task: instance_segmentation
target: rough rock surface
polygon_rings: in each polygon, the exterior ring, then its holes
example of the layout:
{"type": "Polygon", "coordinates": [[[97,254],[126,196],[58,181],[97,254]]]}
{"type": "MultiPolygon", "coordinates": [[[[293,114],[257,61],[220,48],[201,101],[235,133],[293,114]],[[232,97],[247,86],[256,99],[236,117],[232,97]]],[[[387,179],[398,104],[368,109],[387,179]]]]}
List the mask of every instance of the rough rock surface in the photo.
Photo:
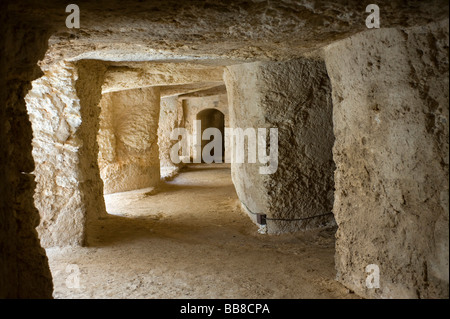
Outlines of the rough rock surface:
{"type": "MultiPolygon", "coordinates": [[[[39,223],[38,213],[33,205],[34,183],[31,148],[32,134],[24,100],[32,81],[42,76],[37,63],[47,72],[61,62],[100,59],[106,64],[122,61],[126,67],[138,62],[193,62],[206,66],[227,66],[245,62],[300,59],[303,55],[341,39],[353,37],[327,47],[324,57],[332,84],[336,143],[334,158],[337,165],[334,213],[339,226],[336,261],[340,281],[360,294],[370,297],[448,297],[448,21],[439,26],[427,25],[431,22],[448,19],[448,1],[378,1],[382,11],[382,30],[367,31],[365,25],[365,3],[355,0],[342,2],[328,1],[196,1],[128,1],[126,6],[120,0],[78,1],[81,11],[81,29],[67,29],[64,22],[67,16],[64,11],[66,4],[58,0],[42,1],[5,0],[0,3],[1,52],[0,67],[0,179],[0,297],[51,297],[52,283],[45,254],[40,246],[35,228],[39,223]],[[364,285],[366,263],[380,263],[382,288],[368,291],[364,285]]],[[[75,85],[83,121],[77,133],[84,142],[80,149],[79,197],[86,203],[87,221],[102,215],[102,183],[98,172],[95,136],[104,67],[96,61],[81,61],[75,85]]],[[[230,118],[240,118],[243,125],[269,125],[277,122],[278,112],[271,113],[262,102],[291,99],[291,95],[275,97],[279,92],[259,92],[258,83],[254,64],[231,67],[228,75],[229,103],[238,107],[230,109],[230,118]]],[[[242,176],[233,177],[236,187],[252,210],[270,211],[271,205],[267,184],[252,167],[244,166],[240,172],[242,176]]],[[[55,137],[64,139],[68,129],[63,122],[55,137]]],[[[322,73],[323,63],[317,62],[317,73],[322,73]]],[[[323,195],[323,185],[319,185],[319,193],[323,195]]]]}
{"type": "MultiPolygon", "coordinates": [[[[97,136],[99,129],[99,121],[100,111],[99,103],[101,99],[101,86],[104,80],[105,67],[96,61],[80,61],[76,63],[78,77],[75,83],[75,87],[80,105],[81,123],[78,134],[82,142],[79,152],[79,162],[81,175],[80,182],[80,189],[86,216],[86,223],[89,224],[97,220],[106,216],[106,211],[103,196],[103,183],[99,171],[98,161],[99,148],[97,142],[97,136]]],[[[89,234],[87,231],[85,240],[85,244],[89,244],[89,234]]]]}
{"type": "MultiPolygon", "coordinates": [[[[224,74],[224,79],[227,89],[230,117],[230,128],[254,128],[265,127],[264,111],[261,107],[259,96],[257,80],[257,74],[260,63],[251,63],[227,68],[224,74]]],[[[247,212],[252,221],[256,222],[256,217],[248,212],[259,213],[264,213],[268,211],[269,200],[267,191],[263,183],[268,175],[259,175],[259,165],[253,164],[244,164],[232,163],[231,168],[232,180],[236,190],[239,200],[246,206],[242,206],[247,212]]]]}
{"type": "Polygon", "coordinates": [[[232,128],[278,128],[278,168],[274,174],[265,175],[259,174],[260,163],[250,164],[247,159],[245,164],[232,163],[232,173],[237,192],[246,210],[255,213],[266,214],[269,219],[267,225],[269,233],[285,232],[291,230],[313,228],[333,221],[331,213],[333,202],[333,169],[332,148],[334,140],[332,126],[331,88],[324,63],[312,60],[295,60],[288,62],[270,62],[246,64],[227,68],[226,83],[229,91],[231,122],[232,128]],[[325,214],[330,215],[299,221],[294,219],[307,218],[325,214]]]}
{"type": "Polygon", "coordinates": [[[335,281],[334,256],[334,239],[335,229],[322,229],[272,236],[257,234],[254,225],[241,210],[231,179],[229,164],[191,164],[170,182],[166,182],[155,195],[148,196],[148,189],[105,195],[107,210],[113,215],[95,225],[97,240],[92,247],[47,248],[51,270],[54,275],[54,298],[123,298],[127,299],[180,298],[240,298],[244,299],[273,298],[316,298],[323,299],[360,298],[355,294],[349,294],[347,288],[335,281]],[[78,264],[80,271],[80,289],[71,289],[66,286],[67,274],[65,270],[68,263],[78,264]]]}
{"type": "Polygon", "coordinates": [[[84,225],[85,221],[85,213],[82,203],[82,197],[79,185],[80,177],[79,156],[78,152],[82,142],[76,134],[81,124],[80,103],[75,91],[76,72],[74,64],[64,64],[47,72],[46,75],[33,82],[33,87],[26,97],[27,107],[33,129],[33,156],[36,166],[34,172],[37,184],[34,197],[36,206],[41,216],[41,224],[37,227],[42,246],[47,247],[58,245],[71,245],[82,244],[85,237],[84,225]]]}
{"type": "Polygon", "coordinates": [[[31,88],[31,81],[42,75],[37,65],[38,60],[42,58],[47,48],[46,41],[49,35],[48,31],[37,28],[28,22],[13,18],[8,15],[5,7],[7,3],[1,2],[0,7],[0,29],[2,36],[0,43],[0,48],[2,56],[0,60],[0,239],[0,298],[51,298],[53,287],[52,280],[45,251],[41,248],[35,227],[39,224],[39,214],[33,204],[33,196],[35,183],[33,174],[34,164],[31,149],[32,132],[25,104],[24,97],[31,88]]]}
{"type": "Polygon", "coordinates": [[[223,84],[216,86],[202,89],[180,95],[181,98],[196,97],[204,97],[216,95],[225,95],[227,94],[226,87],[224,84],[223,84]]]}
{"type": "Polygon", "coordinates": [[[157,134],[160,106],[159,87],[151,87],[139,89],[119,91],[106,94],[100,104],[102,109],[100,129],[98,140],[100,151],[98,159],[102,178],[104,182],[104,190],[105,194],[156,186],[160,180],[160,167],[158,141],[157,134]]]}
{"type": "Polygon", "coordinates": [[[170,138],[171,132],[181,124],[179,121],[179,112],[182,113],[182,101],[178,99],[178,96],[171,96],[173,97],[162,98],[160,106],[160,115],[157,135],[158,137],[159,154],[160,162],[160,176],[164,179],[172,176],[178,172],[180,165],[173,163],[170,157],[170,151],[172,147],[177,141],[170,138]]]}
{"type": "MultiPolygon", "coordinates": [[[[295,58],[312,49],[320,47],[353,34],[366,30],[365,21],[367,14],[365,10],[367,3],[359,0],[336,1],[328,0],[317,1],[307,0],[296,1],[288,0],[279,1],[235,0],[204,1],[200,0],[181,1],[177,0],[127,1],[126,6],[121,0],[76,1],[80,8],[80,29],[68,29],[65,25],[66,14],[64,9],[67,4],[58,0],[40,1],[13,1],[8,10],[21,19],[40,20],[40,24],[50,27],[54,32],[50,41],[50,49],[44,61],[43,66],[65,59],[100,59],[114,61],[138,61],[163,60],[170,62],[177,60],[195,60],[203,62],[208,58],[216,58],[211,63],[222,63],[227,60],[244,61],[278,60],[295,58]]],[[[382,11],[382,27],[399,26],[404,27],[428,23],[433,20],[448,17],[448,0],[423,1],[380,0],[376,2],[382,11]]]]}
{"type": "Polygon", "coordinates": [[[424,27],[401,30],[383,29],[355,36],[329,46],[325,51],[326,62],[333,88],[334,118],[336,141],[334,148],[334,156],[337,167],[335,175],[336,187],[334,212],[338,227],[336,249],[336,264],[339,280],[362,296],[373,297],[422,298],[448,297],[449,282],[448,225],[449,221],[448,182],[449,95],[448,50],[448,20],[424,27]],[[365,282],[367,275],[364,268],[370,264],[378,264],[380,271],[380,289],[368,289],[365,282]]]}
{"type": "Polygon", "coordinates": [[[154,86],[173,85],[183,85],[196,83],[209,82],[215,85],[220,85],[222,81],[223,67],[217,66],[205,66],[201,64],[185,63],[154,63],[144,62],[112,63],[107,64],[107,70],[105,74],[105,80],[102,89],[103,93],[139,88],[154,86]]]}
{"type": "Polygon", "coordinates": [[[198,92],[203,92],[207,96],[211,95],[226,94],[226,90],[221,89],[223,88],[222,81],[220,85],[216,82],[196,82],[196,83],[176,85],[170,85],[160,86],[160,92],[161,98],[169,97],[174,96],[188,97],[190,94],[194,94],[198,92]],[[209,94],[213,91],[216,94],[209,94]]]}
{"type": "Polygon", "coordinates": [[[97,133],[99,108],[97,107],[102,81],[102,67],[94,62],[80,62],[75,65],[71,63],[64,63],[55,67],[33,83],[33,88],[26,97],[27,107],[33,129],[33,156],[36,166],[34,172],[36,176],[37,186],[35,190],[35,204],[41,215],[41,224],[37,227],[43,247],[74,245],[83,245],[86,240],[85,226],[88,218],[97,218],[105,215],[105,208],[102,200],[102,186],[97,166],[94,164],[98,151],[95,140],[97,133]]]}

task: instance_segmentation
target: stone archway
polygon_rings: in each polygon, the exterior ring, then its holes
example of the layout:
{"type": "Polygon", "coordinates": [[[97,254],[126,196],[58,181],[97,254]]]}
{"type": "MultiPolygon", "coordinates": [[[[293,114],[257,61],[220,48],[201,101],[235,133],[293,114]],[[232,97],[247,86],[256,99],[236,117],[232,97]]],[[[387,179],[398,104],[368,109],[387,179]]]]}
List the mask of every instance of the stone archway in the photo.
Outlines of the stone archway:
{"type": "MultiPolygon", "coordinates": [[[[214,109],[208,108],[210,109],[205,109],[196,114],[196,119],[201,121],[201,132],[202,136],[205,129],[210,128],[216,128],[220,130],[222,138],[221,143],[222,147],[222,151],[220,157],[223,162],[225,150],[224,136],[225,122],[225,115],[221,111],[214,109]]],[[[201,143],[201,147],[202,155],[204,147],[211,141],[202,139],[201,143]]],[[[217,154],[210,154],[215,157],[217,154]]],[[[202,161],[203,163],[203,158],[202,161]]]]}

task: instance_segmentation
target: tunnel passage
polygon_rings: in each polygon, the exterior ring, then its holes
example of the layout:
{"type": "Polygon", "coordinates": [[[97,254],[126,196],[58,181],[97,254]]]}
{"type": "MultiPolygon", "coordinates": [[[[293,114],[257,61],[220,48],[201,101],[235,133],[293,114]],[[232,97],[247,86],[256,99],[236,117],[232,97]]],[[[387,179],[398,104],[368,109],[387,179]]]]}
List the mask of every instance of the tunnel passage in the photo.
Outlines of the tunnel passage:
{"type": "MultiPolygon", "coordinates": [[[[214,158],[215,162],[223,162],[225,154],[224,132],[225,118],[224,114],[218,110],[214,109],[206,109],[199,112],[196,117],[197,120],[201,121],[201,135],[203,136],[204,131],[209,128],[216,128],[220,131],[221,135],[220,146],[221,144],[221,154],[214,154],[215,148],[210,150],[210,155],[214,158]]],[[[203,154],[204,147],[212,140],[212,136],[210,141],[202,138],[201,145],[201,153],[203,154]]],[[[202,163],[204,163],[203,155],[202,157],[202,163]]]]}
{"type": "MultiPolygon", "coordinates": [[[[183,4],[186,10],[180,10],[178,5],[162,7],[150,15],[138,16],[150,7],[131,8],[126,13],[117,5],[105,14],[104,7],[92,2],[83,9],[88,14],[81,30],[66,30],[62,6],[56,5],[43,8],[18,0],[6,8],[1,3],[2,29],[6,39],[0,45],[7,58],[0,60],[2,76],[0,99],[4,100],[0,126],[1,188],[0,219],[5,227],[1,233],[2,270],[0,274],[0,296],[46,296],[51,294],[51,280],[45,258],[34,230],[38,218],[32,198],[35,186],[31,150],[31,128],[27,117],[24,97],[30,88],[30,82],[51,69],[51,65],[64,61],[79,61],[87,57],[106,60],[123,59],[156,61],[160,48],[178,58],[203,57],[240,59],[244,62],[265,60],[287,61],[319,49],[331,81],[335,143],[333,158],[336,163],[334,213],[338,227],[336,261],[339,281],[361,295],[371,297],[448,297],[448,4],[438,1],[422,7],[413,7],[410,3],[396,1],[399,9],[384,11],[393,18],[383,18],[383,29],[367,31],[362,18],[363,10],[351,4],[337,6],[331,2],[314,1],[315,6],[270,2],[266,4],[238,5],[226,15],[212,2],[205,12],[194,4],[183,4]],[[378,261],[382,275],[381,289],[368,290],[365,284],[365,265],[378,261]],[[192,36],[192,17],[197,15],[212,23],[197,24],[197,33],[211,36],[200,39],[192,36]],[[299,13],[294,19],[285,13],[292,8],[299,13]],[[270,27],[257,24],[272,13],[274,19],[264,19],[270,27]],[[123,17],[113,25],[110,14],[123,17]],[[231,29],[229,21],[237,21],[231,29]],[[161,34],[168,36],[161,42],[161,34]],[[328,14],[335,9],[337,14],[328,14]]],[[[83,80],[93,70],[92,65],[78,78],[77,95],[89,87],[97,88],[72,99],[63,99],[62,111],[70,122],[53,122],[57,140],[65,140],[64,153],[53,172],[64,175],[81,172],[79,180],[57,178],[49,183],[58,187],[42,187],[41,191],[62,201],[72,200],[67,206],[83,207],[80,216],[96,211],[95,204],[101,196],[95,165],[95,129],[89,113],[95,116],[100,89],[83,80]],[[65,139],[79,118],[85,119],[78,138],[65,139]],[[75,197],[66,196],[70,184],[74,185],[75,197]],[[65,165],[72,163],[75,170],[65,170],[65,165]]],[[[254,106],[264,106],[273,117],[270,122],[286,126],[286,145],[297,140],[289,122],[308,120],[303,112],[293,113],[290,119],[282,121],[284,112],[273,112],[267,101],[279,101],[285,98],[284,90],[271,90],[279,82],[277,78],[292,68],[276,69],[263,67],[247,67],[244,74],[237,67],[229,72],[230,92],[256,92],[248,90],[249,84],[261,88],[259,80],[271,84],[262,89],[254,106]]],[[[266,204],[275,214],[278,205],[295,206],[295,195],[290,202],[277,195],[292,191],[290,181],[282,178],[291,169],[280,170],[279,179],[268,183],[243,165],[235,170],[240,179],[241,193],[250,198],[247,188],[254,179],[277,200],[266,204]],[[284,182],[283,187],[278,187],[277,181],[284,182]]],[[[233,94],[233,121],[246,122],[250,110],[242,102],[244,94],[233,94]]],[[[73,209],[64,211],[50,205],[51,210],[62,212],[61,218],[40,215],[42,220],[73,222],[73,209]]],[[[135,72],[132,65],[116,68],[115,75],[129,79],[148,72],[135,72]]],[[[298,149],[305,158],[310,157],[307,149],[298,143],[298,149]]],[[[146,87],[144,76],[133,81],[138,86],[146,87]]],[[[63,98],[72,92],[52,90],[52,98],[59,92],[63,98]]],[[[249,209],[256,210],[258,202],[247,202],[249,209]]],[[[285,81],[283,86],[289,87],[299,81],[285,81]]],[[[305,90],[305,99],[316,92],[305,90]]],[[[76,76],[69,76],[66,83],[73,81],[76,76]]],[[[84,241],[80,235],[74,244],[84,241]]],[[[56,82],[65,82],[57,75],[56,82]]],[[[80,221],[80,231],[86,226],[80,221]]],[[[264,113],[255,117],[264,119],[264,113]]]]}

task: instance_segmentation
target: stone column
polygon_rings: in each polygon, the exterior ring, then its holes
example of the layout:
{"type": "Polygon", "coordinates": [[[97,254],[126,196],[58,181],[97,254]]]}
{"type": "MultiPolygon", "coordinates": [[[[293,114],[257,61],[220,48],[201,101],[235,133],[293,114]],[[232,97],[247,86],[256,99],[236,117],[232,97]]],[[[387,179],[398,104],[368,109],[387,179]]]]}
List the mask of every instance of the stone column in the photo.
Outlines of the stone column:
{"type": "Polygon", "coordinates": [[[100,111],[98,104],[100,100],[104,69],[97,61],[87,61],[75,63],[62,63],[53,67],[44,76],[33,82],[33,87],[26,98],[28,111],[33,129],[33,155],[36,167],[34,172],[36,176],[35,204],[41,214],[41,222],[37,228],[43,247],[78,245],[85,245],[87,241],[87,223],[106,215],[102,191],[103,186],[97,163],[98,149],[96,139],[100,111]]]}
{"type": "MultiPolygon", "coordinates": [[[[311,60],[294,60],[287,62],[254,63],[227,67],[225,79],[230,107],[230,122],[232,128],[278,128],[278,170],[272,175],[261,175],[259,171],[260,164],[232,164],[232,177],[239,198],[248,212],[267,214],[267,227],[270,234],[319,227],[334,222],[331,212],[333,201],[333,169],[332,148],[334,140],[332,120],[331,89],[324,62],[311,60]]],[[[250,214],[254,221],[256,216],[250,214]]]]}
{"type": "Polygon", "coordinates": [[[171,140],[170,137],[172,130],[178,127],[178,118],[179,104],[181,104],[177,96],[172,96],[161,99],[161,106],[158,129],[157,136],[158,134],[158,143],[160,155],[160,169],[162,178],[166,178],[174,175],[179,170],[179,164],[174,164],[170,158],[170,151],[172,147],[176,142],[175,140],[171,140]]]}
{"type": "Polygon", "coordinates": [[[449,240],[448,179],[448,123],[449,119],[448,20],[438,24],[404,30],[390,29],[380,29],[359,34],[331,45],[325,51],[326,62],[333,89],[334,120],[336,141],[334,149],[334,157],[337,167],[335,175],[336,187],[334,212],[338,227],[336,249],[336,264],[339,280],[357,293],[365,297],[402,298],[448,298],[448,244],[449,240]],[[380,287],[376,289],[365,285],[368,274],[366,267],[374,263],[379,268],[380,287]]]}

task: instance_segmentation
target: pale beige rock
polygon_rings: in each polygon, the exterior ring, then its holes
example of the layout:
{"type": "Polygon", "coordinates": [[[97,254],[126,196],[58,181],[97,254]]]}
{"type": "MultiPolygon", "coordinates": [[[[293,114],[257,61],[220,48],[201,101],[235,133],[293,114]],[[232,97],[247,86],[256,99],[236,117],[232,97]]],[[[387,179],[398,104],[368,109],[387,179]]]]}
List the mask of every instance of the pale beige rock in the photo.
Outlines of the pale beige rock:
{"type": "Polygon", "coordinates": [[[216,95],[225,95],[227,94],[226,87],[224,84],[216,86],[207,88],[202,88],[202,89],[191,92],[184,93],[180,95],[181,98],[196,97],[204,97],[216,95]]]}
{"type": "MultiPolygon", "coordinates": [[[[99,104],[101,97],[101,86],[104,80],[105,67],[96,61],[87,61],[76,62],[78,77],[75,86],[80,102],[80,110],[82,121],[78,134],[83,143],[80,149],[79,153],[81,177],[80,182],[80,189],[82,194],[83,204],[86,214],[86,224],[88,225],[94,222],[100,218],[106,217],[106,211],[103,199],[103,183],[100,176],[97,160],[99,152],[97,141],[97,135],[99,128],[99,121],[100,111],[99,104]]],[[[86,235],[85,244],[89,245],[90,237],[86,227],[86,235]]]]}
{"type": "Polygon", "coordinates": [[[160,176],[164,179],[174,176],[179,170],[181,163],[177,164],[173,163],[170,157],[170,150],[177,141],[171,139],[171,132],[176,128],[180,126],[179,117],[179,112],[182,113],[182,106],[181,108],[182,101],[178,99],[178,95],[165,98],[161,99],[161,104],[159,122],[157,136],[158,134],[158,140],[160,164],[160,176]]]}
{"type": "Polygon", "coordinates": [[[127,90],[104,94],[100,104],[102,109],[99,135],[97,139],[100,149],[98,158],[100,173],[104,183],[104,193],[106,194],[156,186],[160,180],[160,166],[157,134],[160,106],[159,87],[127,90]]]}
{"type": "Polygon", "coordinates": [[[335,174],[336,188],[334,211],[338,227],[336,250],[336,264],[339,280],[359,294],[367,297],[426,298],[448,297],[448,149],[449,96],[448,91],[448,20],[424,27],[401,30],[393,29],[382,29],[361,34],[331,45],[325,51],[325,57],[333,88],[335,146],[333,152],[337,167],[335,174]],[[365,267],[370,264],[378,264],[380,271],[380,289],[367,289],[365,267]]]}
{"type": "MultiPolygon", "coordinates": [[[[5,55],[0,61],[0,117],[0,258],[0,297],[50,297],[52,286],[47,261],[35,230],[39,218],[33,203],[34,188],[49,198],[59,196],[50,209],[55,215],[41,213],[43,220],[65,234],[48,235],[48,240],[71,244],[88,243],[90,222],[104,216],[102,185],[97,160],[99,151],[96,143],[104,72],[110,67],[127,71],[111,72],[107,84],[116,89],[161,85],[172,95],[184,94],[220,85],[219,68],[228,65],[227,86],[230,108],[230,122],[243,126],[279,126],[293,135],[279,139],[288,158],[300,156],[297,167],[280,165],[280,176],[268,183],[251,167],[234,168],[233,180],[240,197],[255,211],[269,211],[268,216],[293,217],[288,208],[297,207],[325,208],[330,202],[330,165],[324,163],[333,137],[328,135],[332,126],[324,125],[330,113],[317,114],[310,118],[320,123],[319,127],[300,126],[301,133],[313,133],[309,141],[296,138],[297,125],[303,121],[304,101],[329,109],[324,60],[332,83],[334,133],[336,137],[334,150],[336,194],[333,210],[339,227],[336,260],[339,281],[365,297],[448,297],[448,1],[380,1],[382,30],[366,30],[366,4],[360,1],[217,1],[127,1],[79,1],[82,16],[80,29],[68,29],[65,25],[66,14],[60,1],[15,1],[0,2],[1,52],[5,55]],[[59,74],[60,79],[35,96],[50,110],[45,115],[36,103],[35,120],[44,119],[34,137],[43,137],[37,149],[36,184],[33,179],[32,134],[24,99],[32,81],[42,76],[37,64],[50,76],[61,63],[73,63],[76,78],[59,74]],[[381,263],[381,289],[365,289],[366,263],[381,263]],[[65,171],[39,171],[45,161],[65,171]],[[177,63],[189,64],[185,74],[175,74],[177,63]],[[163,68],[141,73],[149,64],[156,63],[163,68]],[[304,155],[321,153],[316,164],[304,155]],[[47,142],[51,146],[45,159],[43,149],[47,142]],[[305,92],[321,93],[310,98],[305,92]],[[254,64],[237,65],[244,62],[259,62],[254,64]],[[312,181],[299,187],[300,181],[312,181]],[[305,179],[299,172],[309,172],[305,179]],[[46,173],[53,179],[45,182],[46,173]],[[317,60],[304,59],[304,54],[317,60]],[[64,223],[74,222],[75,228],[64,223]]],[[[143,136],[132,128],[120,128],[122,138],[100,144],[107,148],[118,143],[132,149],[139,148],[134,135],[143,136]]],[[[121,149],[115,148],[100,152],[106,161],[118,157],[121,149]]],[[[275,222],[268,229],[284,231],[293,229],[275,222]]],[[[177,104],[178,124],[183,125],[183,112],[177,104]]],[[[43,78],[38,81],[44,89],[50,79],[43,78]]],[[[113,136],[107,127],[102,138],[113,136]]],[[[157,126],[138,118],[141,125],[157,126]]]]}
{"type": "Polygon", "coordinates": [[[332,156],[333,137],[331,111],[331,89],[324,63],[310,60],[294,60],[289,62],[271,63],[254,63],[228,67],[225,78],[229,94],[231,126],[235,128],[278,128],[278,168],[274,174],[262,175],[259,170],[265,164],[257,163],[232,164],[233,183],[244,208],[255,221],[255,213],[266,214],[268,219],[267,226],[269,234],[317,227],[334,222],[331,213],[333,199],[333,174],[334,166],[332,156]],[[315,217],[299,221],[295,219],[315,217]],[[324,214],[330,214],[322,217],[316,217],[324,214]]]}
{"type": "MultiPolygon", "coordinates": [[[[227,68],[224,74],[224,78],[227,90],[230,114],[230,127],[233,128],[239,127],[244,129],[248,127],[251,128],[265,127],[264,116],[264,112],[261,107],[256,74],[259,64],[255,63],[253,64],[245,64],[227,68]]],[[[259,175],[259,165],[253,164],[236,164],[231,164],[232,180],[236,190],[239,200],[246,206],[242,206],[243,210],[247,212],[252,221],[256,222],[256,217],[248,212],[259,213],[265,213],[268,211],[269,199],[264,185],[267,175],[259,175]]]]}
{"type": "MultiPolygon", "coordinates": [[[[366,30],[365,21],[367,14],[365,10],[367,3],[358,0],[340,1],[330,1],[293,0],[264,2],[257,0],[242,0],[205,2],[200,0],[186,1],[172,0],[128,1],[126,5],[121,0],[78,1],[82,17],[79,29],[68,29],[65,25],[65,5],[55,0],[43,2],[14,1],[9,7],[9,11],[23,20],[40,18],[55,31],[49,41],[50,49],[42,65],[43,67],[64,59],[99,59],[111,61],[161,61],[168,62],[193,60],[203,63],[225,64],[254,61],[285,60],[300,57],[303,53],[366,30]]],[[[382,27],[419,25],[438,19],[448,17],[448,4],[446,0],[423,1],[381,0],[376,3],[382,8],[382,27]]]]}
{"type": "Polygon", "coordinates": [[[226,93],[226,89],[222,91],[223,85],[221,80],[219,86],[217,82],[199,82],[190,84],[180,85],[174,85],[160,86],[160,90],[161,98],[177,96],[184,96],[188,97],[190,93],[191,94],[195,94],[198,92],[206,92],[206,95],[215,95],[222,94],[226,93]],[[211,94],[210,90],[214,90],[213,94],[211,94]]]}
{"type": "Polygon", "coordinates": [[[41,222],[37,229],[41,240],[41,245],[45,247],[75,245],[83,245],[87,239],[86,228],[87,218],[96,219],[106,214],[102,196],[102,184],[97,166],[95,165],[98,151],[95,141],[97,133],[99,108],[97,106],[101,88],[103,67],[95,62],[81,62],[76,64],[70,63],[63,63],[56,65],[41,78],[33,82],[33,88],[26,97],[27,107],[33,129],[33,156],[36,166],[34,172],[36,177],[35,204],[41,214],[41,222]]]}
{"type": "Polygon", "coordinates": [[[33,156],[36,166],[34,172],[37,184],[35,191],[35,204],[41,215],[41,224],[37,227],[42,246],[47,247],[61,245],[81,245],[85,238],[85,211],[82,204],[82,195],[79,187],[80,181],[79,150],[83,142],[77,134],[82,122],[79,99],[75,91],[76,71],[74,65],[66,63],[56,67],[47,72],[45,76],[33,82],[33,88],[26,97],[27,107],[33,129],[33,156]],[[65,126],[65,135],[63,140],[57,133],[65,126]]]}
{"type": "Polygon", "coordinates": [[[144,62],[138,63],[109,63],[105,76],[105,80],[102,89],[102,93],[147,87],[171,85],[184,85],[196,83],[210,82],[214,85],[218,85],[222,83],[223,67],[218,67],[204,66],[200,64],[184,63],[148,63],[144,62]]]}

